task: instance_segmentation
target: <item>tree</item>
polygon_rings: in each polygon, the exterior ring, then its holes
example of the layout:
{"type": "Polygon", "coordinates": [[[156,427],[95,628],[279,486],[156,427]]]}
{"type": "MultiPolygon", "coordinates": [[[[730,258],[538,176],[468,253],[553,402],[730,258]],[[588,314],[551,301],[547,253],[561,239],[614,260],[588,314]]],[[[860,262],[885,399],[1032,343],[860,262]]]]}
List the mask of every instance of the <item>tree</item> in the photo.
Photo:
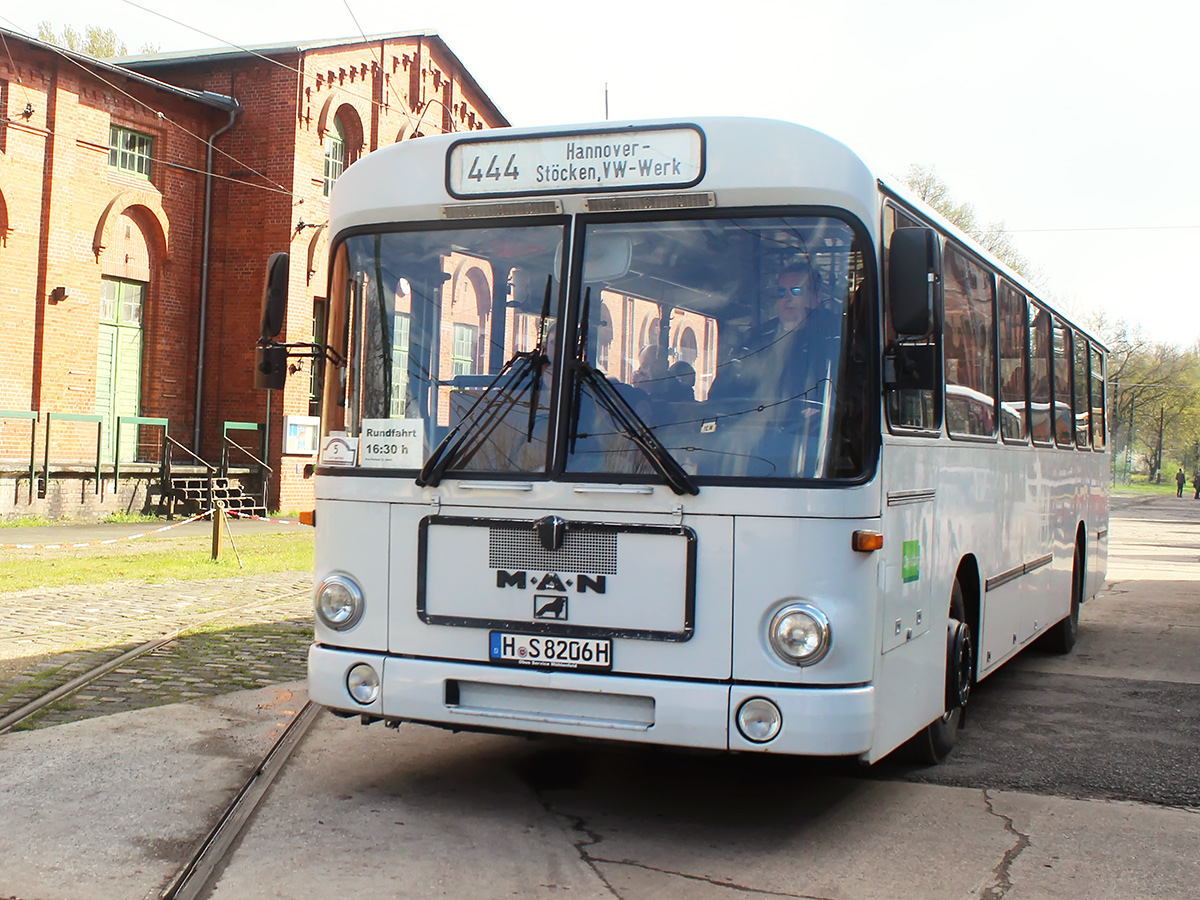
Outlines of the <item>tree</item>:
{"type": "Polygon", "coordinates": [[[948,187],[937,173],[935,167],[911,164],[903,180],[921,199],[1015,271],[1032,281],[1039,281],[1042,276],[1041,271],[1016,249],[1002,220],[985,227],[980,225],[977,214],[972,204],[955,202],[950,195],[948,187]]]}
{"type": "MultiPolygon", "coordinates": [[[[50,22],[44,20],[38,24],[38,38],[43,41],[100,59],[112,58],[127,55],[128,51],[127,46],[111,28],[103,29],[93,25],[86,25],[82,35],[69,25],[63,27],[61,35],[56,34],[50,22]]],[[[155,49],[147,52],[158,52],[156,47],[155,49]]]]}
{"type": "Polygon", "coordinates": [[[1139,325],[1131,325],[1124,320],[1113,322],[1101,313],[1090,318],[1089,327],[1108,347],[1109,423],[1116,471],[1125,472],[1125,459],[1129,459],[1132,471],[1135,457],[1144,456],[1151,474],[1160,470],[1167,459],[1191,467],[1199,465],[1195,446],[1200,439],[1200,345],[1184,350],[1169,344],[1151,343],[1144,336],[1139,325]]]}

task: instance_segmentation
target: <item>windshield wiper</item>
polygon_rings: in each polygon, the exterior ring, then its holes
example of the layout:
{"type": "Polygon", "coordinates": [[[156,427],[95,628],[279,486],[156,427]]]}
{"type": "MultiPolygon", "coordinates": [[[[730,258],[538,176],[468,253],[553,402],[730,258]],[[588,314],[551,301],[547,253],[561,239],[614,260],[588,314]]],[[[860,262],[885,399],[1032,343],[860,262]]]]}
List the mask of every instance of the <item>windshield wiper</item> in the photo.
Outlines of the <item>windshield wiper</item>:
{"type": "Polygon", "coordinates": [[[658,440],[653,431],[604,374],[587,362],[587,340],[590,287],[585,291],[580,314],[580,335],[572,364],[575,374],[575,387],[570,414],[570,439],[573,452],[577,438],[581,396],[581,387],[586,386],[598,406],[603,409],[620,432],[638,447],[671,489],[678,495],[699,493],[699,488],[666,447],[658,440]]]}
{"type": "Polygon", "coordinates": [[[418,486],[437,486],[447,470],[454,464],[465,465],[486,443],[492,433],[517,403],[526,389],[525,382],[531,379],[532,385],[529,421],[526,442],[531,442],[540,390],[541,370],[547,360],[545,352],[545,322],[548,317],[553,275],[548,276],[538,332],[538,343],[532,350],[517,352],[508,360],[459,421],[432,452],[415,480],[418,486]]]}

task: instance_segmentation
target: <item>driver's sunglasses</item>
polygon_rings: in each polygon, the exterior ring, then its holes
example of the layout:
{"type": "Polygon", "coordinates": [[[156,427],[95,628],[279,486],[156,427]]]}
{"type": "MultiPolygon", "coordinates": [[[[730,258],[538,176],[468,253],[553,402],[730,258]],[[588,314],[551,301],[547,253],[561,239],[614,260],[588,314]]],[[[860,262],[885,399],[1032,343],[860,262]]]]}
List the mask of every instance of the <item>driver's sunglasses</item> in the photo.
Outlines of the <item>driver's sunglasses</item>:
{"type": "Polygon", "coordinates": [[[776,290],[776,297],[781,299],[790,295],[798,297],[811,293],[811,285],[795,286],[785,288],[781,287],[776,290]]]}

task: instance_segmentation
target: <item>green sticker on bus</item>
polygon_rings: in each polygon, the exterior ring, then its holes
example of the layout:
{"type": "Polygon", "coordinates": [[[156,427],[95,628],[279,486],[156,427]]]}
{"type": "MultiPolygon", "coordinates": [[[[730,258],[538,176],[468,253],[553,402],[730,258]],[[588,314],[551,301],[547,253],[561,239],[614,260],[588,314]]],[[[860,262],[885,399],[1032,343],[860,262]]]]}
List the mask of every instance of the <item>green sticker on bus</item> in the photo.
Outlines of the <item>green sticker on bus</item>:
{"type": "Polygon", "coordinates": [[[902,579],[905,584],[919,580],[920,558],[920,541],[903,541],[902,550],[902,579]]]}

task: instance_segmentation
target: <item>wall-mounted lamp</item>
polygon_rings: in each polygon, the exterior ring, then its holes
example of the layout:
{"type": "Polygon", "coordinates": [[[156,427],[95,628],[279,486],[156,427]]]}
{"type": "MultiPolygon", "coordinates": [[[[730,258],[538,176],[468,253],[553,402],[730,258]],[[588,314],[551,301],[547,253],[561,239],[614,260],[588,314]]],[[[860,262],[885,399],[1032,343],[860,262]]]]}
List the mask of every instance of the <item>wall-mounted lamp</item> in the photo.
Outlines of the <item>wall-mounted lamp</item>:
{"type": "Polygon", "coordinates": [[[70,288],[65,286],[58,286],[53,288],[50,294],[50,300],[55,303],[61,302],[70,296],[70,288]]]}
{"type": "Polygon", "coordinates": [[[35,110],[31,103],[27,102],[24,108],[21,113],[22,117],[28,120],[33,116],[35,110]]]}

